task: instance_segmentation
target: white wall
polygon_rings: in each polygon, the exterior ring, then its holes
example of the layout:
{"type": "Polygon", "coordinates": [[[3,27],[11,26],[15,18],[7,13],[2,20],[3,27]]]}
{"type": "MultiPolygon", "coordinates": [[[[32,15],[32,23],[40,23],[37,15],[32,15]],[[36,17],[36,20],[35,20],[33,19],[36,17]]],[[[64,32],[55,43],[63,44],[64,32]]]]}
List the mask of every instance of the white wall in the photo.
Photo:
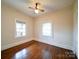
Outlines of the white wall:
{"type": "Polygon", "coordinates": [[[73,13],[74,11],[73,16],[73,22],[74,20],[73,24],[74,22],[73,29],[73,50],[76,55],[78,55],[78,8],[77,4],[78,6],[78,1],[76,0],[74,5],[74,9],[73,13]]]}
{"type": "Polygon", "coordinates": [[[68,49],[71,49],[72,51],[72,43],[73,37],[72,39],[73,35],[73,16],[72,7],[68,7],[63,9],[62,9],[55,12],[50,12],[52,13],[41,15],[43,16],[38,16],[35,21],[35,40],[39,41],[53,45],[68,49]],[[49,39],[48,38],[44,38],[40,35],[41,31],[41,24],[45,22],[52,22],[53,26],[53,31],[52,29],[53,33],[53,38],[49,39]]]}
{"type": "Polygon", "coordinates": [[[9,6],[4,4],[2,4],[2,8],[0,9],[2,9],[1,13],[2,11],[1,15],[2,19],[1,20],[1,31],[2,29],[1,34],[2,40],[1,38],[2,45],[1,43],[2,49],[2,50],[18,45],[25,42],[29,41],[33,39],[34,40],[40,41],[46,43],[57,46],[68,49],[71,49],[72,51],[72,45],[73,39],[72,41],[73,37],[73,14],[72,7],[68,7],[54,12],[42,15],[35,18],[30,18],[32,17],[27,16],[24,14],[9,6]],[[16,38],[15,35],[15,22],[16,18],[20,19],[26,22],[27,26],[28,26],[27,29],[28,30],[27,33],[26,37],[22,38],[16,38]],[[45,22],[50,22],[54,25],[52,26],[53,28],[53,38],[44,38],[40,35],[41,31],[40,32],[41,28],[41,24],[45,22]]]}
{"type": "Polygon", "coordinates": [[[33,34],[33,21],[31,17],[27,16],[20,12],[10,6],[3,4],[2,4],[1,8],[2,6],[1,10],[2,8],[1,15],[1,31],[2,29],[1,34],[1,45],[2,47],[1,48],[2,50],[15,46],[19,44],[21,44],[28,41],[32,40],[33,34]],[[23,38],[16,38],[15,35],[15,29],[16,31],[15,25],[15,21],[17,18],[25,22],[27,27],[27,35],[23,38]]]}

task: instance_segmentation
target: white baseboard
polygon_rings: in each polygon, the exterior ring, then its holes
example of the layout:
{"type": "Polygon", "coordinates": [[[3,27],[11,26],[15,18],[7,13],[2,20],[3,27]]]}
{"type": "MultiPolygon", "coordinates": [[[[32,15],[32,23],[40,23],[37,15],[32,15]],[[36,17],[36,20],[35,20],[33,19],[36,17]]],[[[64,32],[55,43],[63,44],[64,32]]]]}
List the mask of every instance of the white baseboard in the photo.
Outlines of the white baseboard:
{"type": "Polygon", "coordinates": [[[28,39],[17,42],[12,43],[5,45],[1,46],[1,51],[7,49],[18,45],[23,43],[28,42],[32,40],[32,38],[28,40],[26,40],[28,39]]]}
{"type": "Polygon", "coordinates": [[[38,39],[39,40],[35,40],[43,43],[44,43],[55,46],[66,49],[74,51],[70,48],[64,47],[57,45],[45,42],[38,39]]]}
{"type": "MultiPolygon", "coordinates": [[[[1,50],[4,50],[18,45],[23,43],[28,42],[32,40],[38,41],[41,42],[48,44],[50,43],[44,42],[40,40],[35,40],[35,38],[30,38],[29,40],[25,39],[27,40],[23,40],[18,42],[11,43],[6,45],[3,45],[1,48],[1,50]]],[[[49,44],[52,45],[56,46],[58,45],[53,44],[49,44]]],[[[63,48],[65,47],[57,46],[63,48]]],[[[64,48],[67,49],[69,48],[64,48]]],[[[70,48],[69,50],[71,50],[70,48]]]]}

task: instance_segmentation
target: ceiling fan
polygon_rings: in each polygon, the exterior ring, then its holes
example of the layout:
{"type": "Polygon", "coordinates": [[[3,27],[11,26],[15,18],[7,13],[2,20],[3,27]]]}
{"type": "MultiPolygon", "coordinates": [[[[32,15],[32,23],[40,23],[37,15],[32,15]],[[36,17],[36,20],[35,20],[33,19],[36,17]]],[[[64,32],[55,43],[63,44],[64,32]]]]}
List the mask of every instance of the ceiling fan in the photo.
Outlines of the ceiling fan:
{"type": "Polygon", "coordinates": [[[35,3],[35,7],[29,7],[29,8],[34,10],[36,12],[34,13],[39,13],[39,11],[42,12],[44,12],[44,10],[39,8],[40,3],[35,3]]]}

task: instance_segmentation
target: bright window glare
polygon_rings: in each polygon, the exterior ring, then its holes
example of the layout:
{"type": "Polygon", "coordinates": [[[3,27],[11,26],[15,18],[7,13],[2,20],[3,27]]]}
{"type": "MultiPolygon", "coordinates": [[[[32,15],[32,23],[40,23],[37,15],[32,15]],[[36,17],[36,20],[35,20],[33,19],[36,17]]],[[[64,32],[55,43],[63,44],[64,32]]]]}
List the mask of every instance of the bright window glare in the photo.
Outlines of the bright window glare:
{"type": "Polygon", "coordinates": [[[25,23],[19,22],[17,20],[16,25],[16,37],[21,37],[26,35],[26,27],[25,23]]]}
{"type": "Polygon", "coordinates": [[[28,50],[26,49],[24,49],[20,51],[15,54],[14,59],[23,59],[28,56],[28,50]]]}
{"type": "Polygon", "coordinates": [[[44,23],[42,26],[42,35],[45,36],[52,36],[52,24],[50,23],[44,23]]]}

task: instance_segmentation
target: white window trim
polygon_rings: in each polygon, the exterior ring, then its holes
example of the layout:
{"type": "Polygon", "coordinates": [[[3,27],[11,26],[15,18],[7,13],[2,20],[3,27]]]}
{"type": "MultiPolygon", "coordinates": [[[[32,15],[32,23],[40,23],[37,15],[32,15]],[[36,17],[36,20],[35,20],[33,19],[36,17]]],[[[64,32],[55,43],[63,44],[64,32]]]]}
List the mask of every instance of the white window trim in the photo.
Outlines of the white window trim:
{"type": "Polygon", "coordinates": [[[52,37],[53,39],[53,26],[52,22],[45,22],[43,23],[42,24],[41,29],[41,33],[42,37],[52,37]],[[43,24],[45,24],[46,23],[51,23],[51,28],[52,26],[51,31],[52,32],[51,36],[49,36],[43,35],[43,31],[42,33],[43,28],[42,30],[43,24]]]}
{"type": "Polygon", "coordinates": [[[26,32],[25,36],[17,37],[16,34],[16,23],[17,21],[22,23],[26,24],[26,22],[27,21],[23,20],[16,18],[15,23],[15,38],[22,38],[26,37],[27,34],[25,29],[25,34],[26,32]]]}

